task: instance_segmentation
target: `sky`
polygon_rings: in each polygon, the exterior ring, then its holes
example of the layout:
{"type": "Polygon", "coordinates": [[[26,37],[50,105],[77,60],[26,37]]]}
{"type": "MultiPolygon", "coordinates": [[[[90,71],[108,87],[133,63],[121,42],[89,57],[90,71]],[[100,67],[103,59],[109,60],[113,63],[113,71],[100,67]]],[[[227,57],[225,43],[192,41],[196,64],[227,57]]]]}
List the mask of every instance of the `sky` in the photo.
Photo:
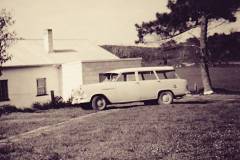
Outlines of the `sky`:
{"type": "MultiPolygon", "coordinates": [[[[42,38],[43,36],[44,29],[49,28],[53,29],[54,38],[59,39],[85,39],[100,44],[134,45],[134,41],[137,40],[137,34],[135,26],[136,23],[140,24],[144,21],[154,20],[156,12],[167,12],[166,3],[167,5],[167,0],[0,0],[0,4],[1,8],[5,8],[12,13],[13,17],[16,21],[13,27],[19,37],[25,38],[36,39],[42,38]]],[[[222,26],[218,28],[219,31],[226,30],[238,30],[240,24],[238,23],[226,28],[222,26]]]]}
{"type": "Polygon", "coordinates": [[[0,4],[1,8],[5,8],[11,12],[16,22],[14,26],[18,36],[25,38],[42,38],[43,30],[47,28],[53,28],[53,33],[55,38],[72,38],[87,39],[98,43],[127,44],[133,44],[137,38],[137,34],[134,24],[155,19],[155,12],[166,12],[167,10],[165,0],[0,0],[0,4]]]}

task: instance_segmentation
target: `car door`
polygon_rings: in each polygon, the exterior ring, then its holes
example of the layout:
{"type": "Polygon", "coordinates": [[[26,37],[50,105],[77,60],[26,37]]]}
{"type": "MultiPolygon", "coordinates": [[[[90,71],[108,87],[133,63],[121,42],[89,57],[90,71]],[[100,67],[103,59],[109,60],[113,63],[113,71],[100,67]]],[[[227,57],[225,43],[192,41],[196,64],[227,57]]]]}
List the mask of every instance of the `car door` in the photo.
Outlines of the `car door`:
{"type": "Polygon", "coordinates": [[[138,72],[139,85],[140,89],[140,98],[141,100],[156,99],[158,94],[159,89],[159,85],[161,85],[160,81],[158,80],[156,75],[154,71],[141,71],[143,72],[138,72]]]}
{"type": "Polygon", "coordinates": [[[121,73],[121,74],[118,78],[116,82],[114,82],[114,86],[115,90],[114,91],[114,95],[110,96],[113,98],[111,98],[113,103],[137,101],[141,100],[140,99],[139,88],[139,84],[136,78],[136,73],[134,72],[129,72],[125,73],[121,73]]]}

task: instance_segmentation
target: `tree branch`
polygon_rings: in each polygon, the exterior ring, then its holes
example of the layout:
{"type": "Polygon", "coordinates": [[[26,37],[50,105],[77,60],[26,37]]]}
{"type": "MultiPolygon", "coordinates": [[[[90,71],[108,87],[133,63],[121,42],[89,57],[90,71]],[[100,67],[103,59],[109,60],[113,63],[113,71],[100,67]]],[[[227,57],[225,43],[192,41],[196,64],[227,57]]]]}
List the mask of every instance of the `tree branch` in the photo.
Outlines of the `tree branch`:
{"type": "Polygon", "coordinates": [[[178,33],[174,35],[164,38],[163,38],[160,40],[154,41],[150,42],[152,41],[144,42],[142,42],[146,44],[149,43],[153,43],[158,42],[171,40],[178,36],[179,36],[193,29],[198,27],[200,25],[195,25],[197,26],[192,26],[192,27],[184,31],[178,33]]]}

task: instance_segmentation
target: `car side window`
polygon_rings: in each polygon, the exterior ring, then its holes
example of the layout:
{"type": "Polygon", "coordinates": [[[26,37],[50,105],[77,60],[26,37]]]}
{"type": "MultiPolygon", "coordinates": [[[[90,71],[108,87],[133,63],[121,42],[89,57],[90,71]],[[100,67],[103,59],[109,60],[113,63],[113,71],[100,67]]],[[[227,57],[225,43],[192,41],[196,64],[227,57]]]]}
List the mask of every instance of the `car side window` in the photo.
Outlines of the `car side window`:
{"type": "Polygon", "coordinates": [[[165,72],[165,74],[168,80],[169,79],[176,79],[177,77],[175,72],[173,71],[167,71],[169,72],[165,72]]]}
{"type": "Polygon", "coordinates": [[[145,72],[140,72],[138,73],[139,79],[140,80],[144,80],[142,81],[147,80],[156,80],[156,77],[153,71],[143,71],[145,72]]]}
{"type": "Polygon", "coordinates": [[[157,75],[159,79],[166,79],[167,78],[165,73],[160,71],[156,71],[157,75]]]}
{"type": "Polygon", "coordinates": [[[117,81],[126,81],[124,79],[124,75],[122,74],[118,77],[117,81]]]}
{"type": "Polygon", "coordinates": [[[118,79],[117,81],[136,81],[135,74],[134,72],[130,72],[128,73],[122,73],[118,79]]]}

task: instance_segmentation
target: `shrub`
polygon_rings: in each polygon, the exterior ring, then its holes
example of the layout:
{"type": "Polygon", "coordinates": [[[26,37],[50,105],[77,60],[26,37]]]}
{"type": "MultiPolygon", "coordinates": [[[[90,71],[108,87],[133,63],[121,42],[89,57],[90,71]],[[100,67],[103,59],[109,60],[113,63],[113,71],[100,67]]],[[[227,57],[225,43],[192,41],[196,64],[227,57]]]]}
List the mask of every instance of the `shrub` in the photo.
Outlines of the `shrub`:
{"type": "Polygon", "coordinates": [[[38,102],[33,103],[31,108],[17,108],[16,106],[12,105],[4,105],[0,106],[0,117],[3,114],[8,114],[14,112],[35,112],[37,110],[42,110],[55,109],[67,107],[72,106],[71,101],[71,99],[66,102],[64,102],[62,97],[58,96],[56,96],[55,99],[55,103],[49,102],[42,103],[38,102]]]}
{"type": "Polygon", "coordinates": [[[31,108],[17,108],[16,106],[12,105],[7,104],[9,105],[4,105],[0,106],[0,116],[4,114],[7,114],[15,112],[29,112],[27,113],[31,112],[34,112],[35,110],[31,108]]]}
{"type": "Polygon", "coordinates": [[[20,111],[21,110],[16,107],[17,106],[9,105],[3,105],[1,106],[0,107],[0,116],[3,114],[8,114],[14,112],[20,111]]]}
{"type": "Polygon", "coordinates": [[[36,102],[32,104],[32,108],[35,109],[42,109],[42,104],[38,103],[40,102],[36,102]]]}
{"type": "Polygon", "coordinates": [[[38,110],[47,110],[53,108],[50,102],[40,103],[38,102],[36,102],[32,104],[32,108],[38,110]]]}
{"type": "Polygon", "coordinates": [[[55,109],[67,107],[72,106],[71,101],[72,100],[69,100],[65,102],[62,97],[58,96],[56,96],[54,102],[53,104],[53,102],[49,102],[41,103],[37,102],[33,103],[32,107],[33,109],[42,110],[55,109]]]}

